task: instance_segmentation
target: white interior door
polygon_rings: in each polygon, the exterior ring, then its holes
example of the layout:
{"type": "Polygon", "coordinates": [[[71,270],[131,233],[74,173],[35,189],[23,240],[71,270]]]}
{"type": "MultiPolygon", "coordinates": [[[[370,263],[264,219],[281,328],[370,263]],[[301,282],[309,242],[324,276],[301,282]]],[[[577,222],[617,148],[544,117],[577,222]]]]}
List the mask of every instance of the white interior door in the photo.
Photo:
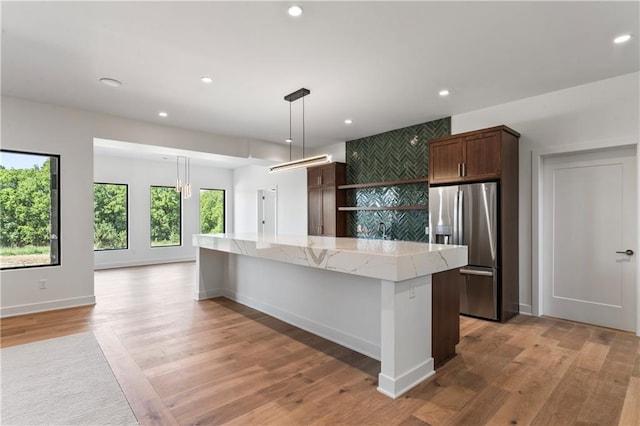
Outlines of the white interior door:
{"type": "Polygon", "coordinates": [[[264,234],[270,234],[275,235],[277,232],[277,188],[269,189],[258,190],[258,232],[264,234]]]}
{"type": "Polygon", "coordinates": [[[635,265],[637,253],[636,228],[636,168],[635,149],[631,148],[552,157],[544,160],[543,257],[543,301],[542,312],[547,315],[634,332],[636,328],[636,288],[635,265]],[[625,254],[625,250],[633,250],[634,255],[625,254]]]}

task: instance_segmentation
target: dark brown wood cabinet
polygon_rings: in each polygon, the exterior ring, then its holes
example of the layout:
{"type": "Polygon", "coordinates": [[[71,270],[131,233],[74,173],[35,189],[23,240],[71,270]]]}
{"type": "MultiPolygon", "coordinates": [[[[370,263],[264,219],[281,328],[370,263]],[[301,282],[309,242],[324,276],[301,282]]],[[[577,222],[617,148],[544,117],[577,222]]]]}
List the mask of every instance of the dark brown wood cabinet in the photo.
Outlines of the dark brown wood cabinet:
{"type": "MultiPolygon", "coordinates": [[[[498,280],[498,319],[503,323],[519,313],[519,279],[518,212],[519,198],[518,194],[519,164],[518,146],[520,134],[506,126],[499,126],[453,135],[429,141],[429,185],[456,184],[485,181],[497,181],[499,186],[498,208],[499,228],[498,232],[499,242],[497,250],[499,275],[498,280]]],[[[440,282],[446,278],[435,273],[433,277],[434,282],[440,282]]],[[[450,277],[445,280],[455,283],[455,279],[450,277]]]]}
{"type": "Polygon", "coordinates": [[[460,331],[459,304],[460,296],[460,288],[462,277],[457,268],[432,275],[432,355],[434,359],[434,364],[436,368],[440,366],[456,355],[455,347],[459,343],[460,331]]]}
{"type": "Polygon", "coordinates": [[[341,237],[346,235],[346,217],[344,212],[337,209],[345,205],[345,191],[337,187],[346,183],[346,163],[331,163],[324,165],[307,168],[308,222],[308,235],[334,236],[341,237]]]}
{"type": "Polygon", "coordinates": [[[519,134],[505,126],[498,127],[460,134],[432,140],[429,143],[429,184],[454,183],[500,179],[502,175],[502,164],[504,155],[503,146],[511,138],[519,138],[519,134]]]}

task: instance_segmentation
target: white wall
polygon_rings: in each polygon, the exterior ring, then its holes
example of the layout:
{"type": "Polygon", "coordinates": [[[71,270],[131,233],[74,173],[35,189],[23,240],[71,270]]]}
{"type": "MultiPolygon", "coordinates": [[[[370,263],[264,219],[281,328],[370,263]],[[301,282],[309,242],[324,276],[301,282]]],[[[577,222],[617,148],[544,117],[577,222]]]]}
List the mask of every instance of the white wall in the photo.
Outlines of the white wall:
{"type": "Polygon", "coordinates": [[[94,182],[127,184],[129,193],[129,246],[127,250],[115,250],[95,251],[94,256],[96,269],[168,262],[169,261],[196,260],[196,248],[192,246],[192,235],[199,232],[199,192],[200,188],[225,190],[226,228],[233,229],[233,197],[232,170],[191,165],[191,182],[193,195],[190,199],[182,200],[183,219],[182,224],[182,245],[174,247],[150,247],[150,185],[175,186],[176,172],[175,157],[168,161],[149,161],[102,155],[95,155],[94,160],[94,182]]]}
{"type": "Polygon", "coordinates": [[[257,233],[257,214],[258,210],[257,197],[257,191],[261,189],[268,189],[277,188],[277,229],[279,234],[298,235],[307,235],[307,183],[306,168],[275,173],[269,173],[267,167],[257,166],[246,166],[234,170],[233,174],[234,190],[234,232],[241,233],[257,233]]]}
{"type": "Polygon", "coordinates": [[[519,203],[520,277],[520,294],[521,312],[531,312],[533,300],[532,295],[532,261],[532,212],[533,208],[532,195],[532,156],[547,152],[562,152],[638,144],[640,137],[639,86],[640,72],[617,77],[467,113],[452,116],[452,134],[504,124],[521,133],[519,149],[519,177],[520,199],[519,203]]]}
{"type": "Polygon", "coordinates": [[[1,316],[14,315],[29,312],[94,303],[92,237],[93,233],[92,200],[93,162],[92,133],[84,126],[73,126],[73,117],[53,106],[33,105],[22,102],[5,102],[3,98],[2,109],[2,148],[60,155],[60,201],[61,205],[60,226],[60,266],[1,271],[1,316]],[[39,289],[38,279],[47,279],[48,289],[39,289]]]}
{"type": "Polygon", "coordinates": [[[327,154],[332,157],[332,161],[337,162],[346,162],[346,142],[342,142],[337,144],[336,144],[325,147],[321,147],[310,149],[308,156],[327,154]]]}
{"type": "Polygon", "coordinates": [[[185,130],[152,123],[143,122],[2,96],[2,148],[61,155],[61,230],[61,266],[1,271],[0,306],[0,316],[7,316],[94,303],[93,258],[93,138],[99,138],[151,145],[171,147],[194,151],[222,154],[246,158],[250,156],[282,161],[289,158],[288,148],[283,145],[185,130]],[[48,279],[48,289],[39,289],[38,279],[48,279]]]}

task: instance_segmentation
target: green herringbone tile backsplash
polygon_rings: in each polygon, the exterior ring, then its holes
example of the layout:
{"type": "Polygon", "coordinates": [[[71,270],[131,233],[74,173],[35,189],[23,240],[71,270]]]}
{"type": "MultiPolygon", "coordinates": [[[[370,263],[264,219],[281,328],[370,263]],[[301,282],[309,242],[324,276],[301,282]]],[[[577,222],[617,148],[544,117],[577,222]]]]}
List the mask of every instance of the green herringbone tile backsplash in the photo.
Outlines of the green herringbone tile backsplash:
{"type": "MultiPolygon", "coordinates": [[[[451,135],[451,119],[445,118],[346,142],[347,184],[390,181],[417,178],[428,177],[428,143],[431,139],[451,135]]],[[[385,223],[388,230],[387,234],[393,239],[411,241],[427,241],[424,230],[428,220],[428,212],[424,210],[384,210],[382,211],[357,211],[348,213],[347,222],[347,235],[368,238],[379,238],[378,227],[379,222],[385,223]]],[[[375,206],[428,205],[428,183],[422,183],[347,190],[347,204],[351,206],[375,206]]]]}

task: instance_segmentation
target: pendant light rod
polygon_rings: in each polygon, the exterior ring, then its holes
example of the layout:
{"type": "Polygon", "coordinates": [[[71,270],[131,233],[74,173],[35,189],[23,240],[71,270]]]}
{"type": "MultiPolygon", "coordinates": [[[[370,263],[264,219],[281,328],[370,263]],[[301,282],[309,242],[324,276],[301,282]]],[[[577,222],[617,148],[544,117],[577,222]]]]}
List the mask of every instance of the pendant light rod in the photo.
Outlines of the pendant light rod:
{"type": "Polygon", "coordinates": [[[290,109],[289,132],[289,138],[287,141],[289,144],[289,151],[290,157],[289,161],[293,160],[292,159],[292,146],[293,142],[292,137],[292,104],[290,101],[289,105],[290,109]]]}
{"type": "Polygon", "coordinates": [[[291,160],[291,144],[290,147],[290,161],[288,162],[275,165],[269,167],[269,173],[309,167],[320,165],[332,162],[331,155],[325,154],[307,158],[305,156],[305,135],[306,131],[305,124],[305,104],[304,97],[310,94],[310,89],[302,88],[285,96],[284,99],[290,103],[290,138],[286,141],[292,143],[291,134],[292,122],[291,107],[291,103],[301,98],[303,99],[302,112],[302,158],[298,160],[291,160]]]}
{"type": "MultiPolygon", "coordinates": [[[[305,110],[304,97],[310,94],[310,90],[305,88],[301,88],[285,96],[284,100],[288,101],[290,106],[290,133],[289,137],[288,142],[292,143],[292,132],[291,134],[292,125],[291,104],[298,99],[302,98],[303,102],[302,121],[302,158],[306,157],[305,156],[305,110]]],[[[292,148],[290,145],[290,162],[292,159],[292,148]]]]}

